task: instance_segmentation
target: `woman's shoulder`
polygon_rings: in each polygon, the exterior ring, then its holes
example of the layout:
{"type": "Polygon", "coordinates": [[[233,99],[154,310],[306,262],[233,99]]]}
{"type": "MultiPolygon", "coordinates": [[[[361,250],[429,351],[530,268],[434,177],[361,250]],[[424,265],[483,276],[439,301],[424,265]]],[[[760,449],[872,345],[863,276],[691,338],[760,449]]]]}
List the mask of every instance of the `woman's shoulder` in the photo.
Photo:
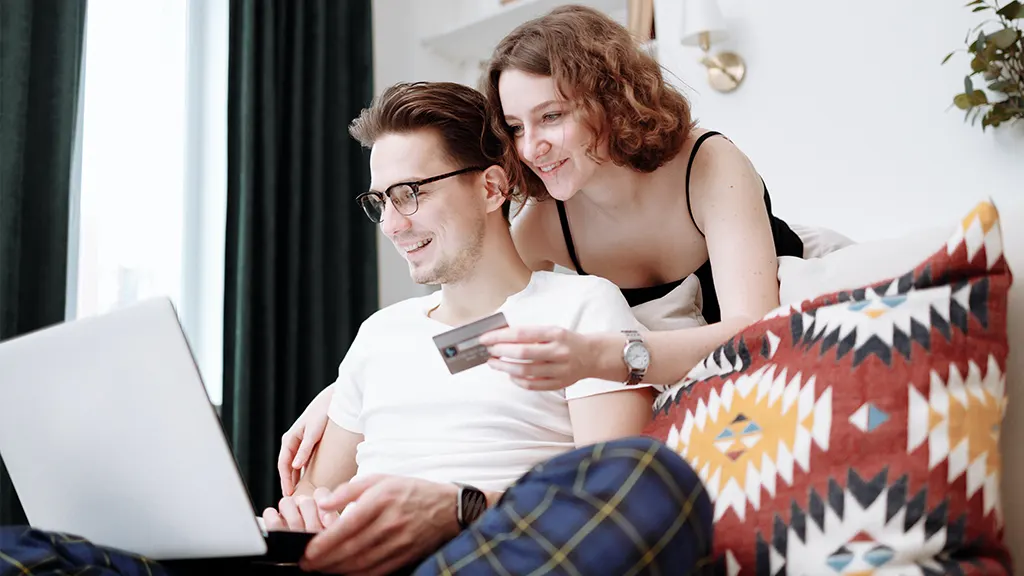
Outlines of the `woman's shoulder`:
{"type": "Polygon", "coordinates": [[[753,163],[737,144],[724,133],[714,130],[695,127],[682,151],[686,155],[693,177],[705,176],[709,173],[715,173],[723,169],[727,170],[739,168],[754,171],[753,163]]]}
{"type": "Polygon", "coordinates": [[[740,147],[726,135],[713,130],[703,129],[695,129],[684,149],[687,155],[687,174],[688,186],[694,201],[712,191],[717,195],[726,190],[732,190],[740,194],[752,194],[758,198],[763,194],[764,184],[752,161],[740,147]]]}

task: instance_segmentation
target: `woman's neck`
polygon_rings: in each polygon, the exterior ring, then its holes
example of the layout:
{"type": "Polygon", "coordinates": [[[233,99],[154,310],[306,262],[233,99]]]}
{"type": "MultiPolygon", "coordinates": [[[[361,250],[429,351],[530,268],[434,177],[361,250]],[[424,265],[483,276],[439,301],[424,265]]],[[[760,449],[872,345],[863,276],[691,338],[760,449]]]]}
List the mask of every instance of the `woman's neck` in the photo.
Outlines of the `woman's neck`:
{"type": "Polygon", "coordinates": [[[641,209],[646,203],[655,202],[662,195],[657,192],[675,187],[678,182],[680,188],[685,174],[685,163],[682,167],[683,173],[679,174],[678,162],[674,159],[650,173],[641,172],[625,166],[619,166],[608,162],[596,171],[590,181],[578,194],[587,204],[608,215],[622,216],[623,212],[629,212],[641,209]]]}

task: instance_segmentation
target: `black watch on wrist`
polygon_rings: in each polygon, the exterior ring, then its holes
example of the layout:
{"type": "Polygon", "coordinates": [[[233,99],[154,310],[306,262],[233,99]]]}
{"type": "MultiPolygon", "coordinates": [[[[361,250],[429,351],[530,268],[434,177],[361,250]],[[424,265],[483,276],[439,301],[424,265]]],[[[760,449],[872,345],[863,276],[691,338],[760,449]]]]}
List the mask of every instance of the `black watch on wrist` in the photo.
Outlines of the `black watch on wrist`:
{"type": "Polygon", "coordinates": [[[461,529],[465,529],[470,525],[486,511],[487,507],[487,502],[486,495],[480,490],[470,485],[465,484],[455,483],[458,487],[457,506],[457,520],[461,529]]]}

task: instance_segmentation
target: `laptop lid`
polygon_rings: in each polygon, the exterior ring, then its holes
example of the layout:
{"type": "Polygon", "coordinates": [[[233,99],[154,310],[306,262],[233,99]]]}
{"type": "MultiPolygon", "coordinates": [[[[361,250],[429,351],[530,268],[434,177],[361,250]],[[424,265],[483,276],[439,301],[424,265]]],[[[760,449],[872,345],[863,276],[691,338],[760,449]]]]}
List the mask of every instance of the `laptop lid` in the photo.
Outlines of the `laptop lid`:
{"type": "Polygon", "coordinates": [[[98,544],[141,554],[157,560],[263,555],[267,548],[246,489],[179,322],[175,308],[168,298],[155,298],[122,308],[107,314],[71,321],[0,343],[0,451],[31,525],[40,529],[75,534],[98,544]]]}

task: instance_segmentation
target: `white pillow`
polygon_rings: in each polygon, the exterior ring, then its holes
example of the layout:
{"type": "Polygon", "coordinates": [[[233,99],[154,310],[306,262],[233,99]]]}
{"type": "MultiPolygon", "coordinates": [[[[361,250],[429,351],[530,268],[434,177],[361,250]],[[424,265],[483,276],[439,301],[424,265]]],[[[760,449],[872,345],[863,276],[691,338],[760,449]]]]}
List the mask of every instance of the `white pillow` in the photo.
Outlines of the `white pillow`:
{"type": "Polygon", "coordinates": [[[823,256],[856,243],[853,240],[833,230],[827,228],[791,223],[790,227],[802,240],[804,249],[803,258],[815,258],[823,256]]]}
{"type": "Polygon", "coordinates": [[[871,283],[901,276],[911,270],[941,247],[955,229],[952,225],[923,229],[900,238],[872,241],[851,245],[817,258],[804,259],[786,256],[779,257],[780,304],[793,304],[825,294],[840,290],[857,288],[871,283]]]}

